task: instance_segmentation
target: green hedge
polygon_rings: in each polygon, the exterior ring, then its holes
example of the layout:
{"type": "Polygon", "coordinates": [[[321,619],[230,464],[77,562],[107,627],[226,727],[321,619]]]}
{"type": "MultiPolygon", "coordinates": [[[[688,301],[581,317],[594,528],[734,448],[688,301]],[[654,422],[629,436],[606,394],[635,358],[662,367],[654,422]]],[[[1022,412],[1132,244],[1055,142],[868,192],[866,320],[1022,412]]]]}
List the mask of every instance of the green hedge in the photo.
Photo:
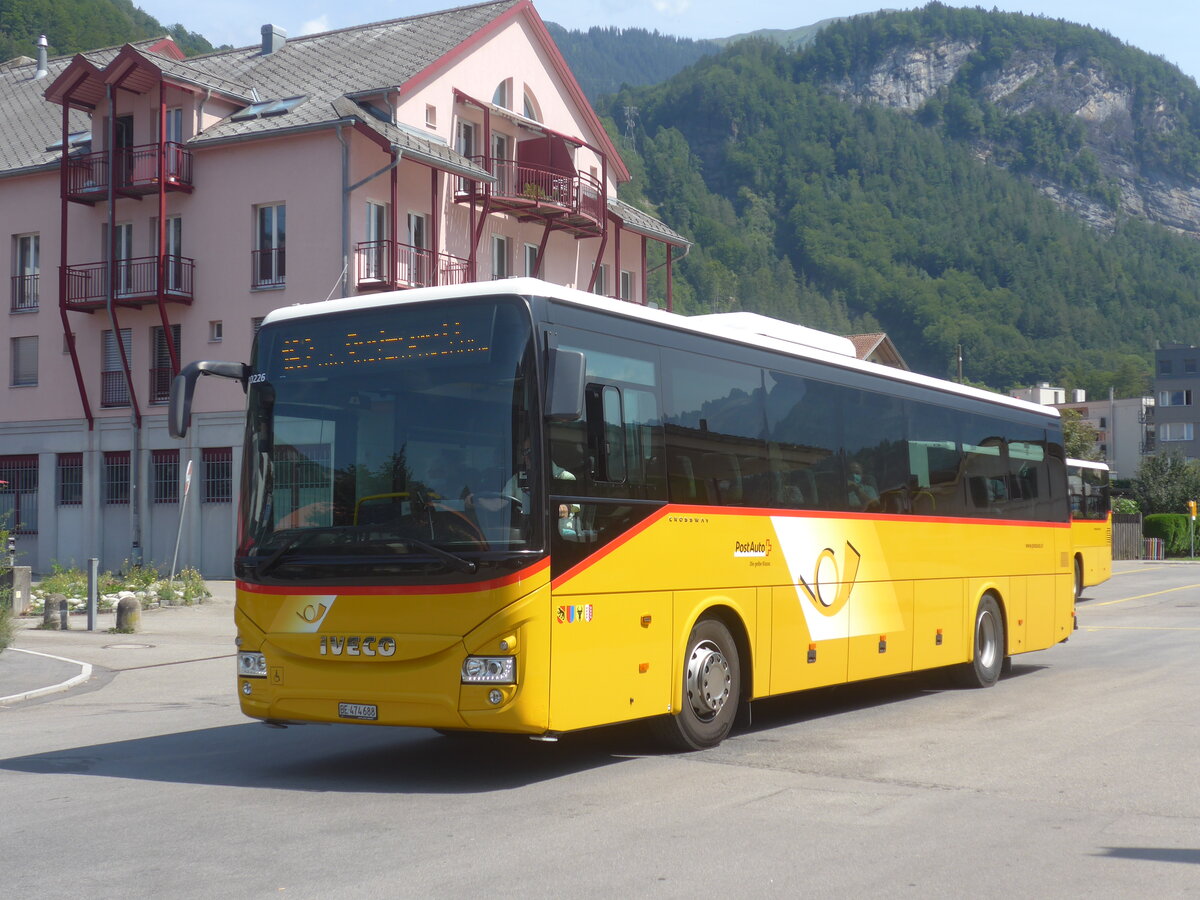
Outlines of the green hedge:
{"type": "Polygon", "coordinates": [[[1191,549],[1190,517],[1184,514],[1151,514],[1143,518],[1143,536],[1149,538],[1159,538],[1165,541],[1165,551],[1167,556],[1190,556],[1191,549]]]}

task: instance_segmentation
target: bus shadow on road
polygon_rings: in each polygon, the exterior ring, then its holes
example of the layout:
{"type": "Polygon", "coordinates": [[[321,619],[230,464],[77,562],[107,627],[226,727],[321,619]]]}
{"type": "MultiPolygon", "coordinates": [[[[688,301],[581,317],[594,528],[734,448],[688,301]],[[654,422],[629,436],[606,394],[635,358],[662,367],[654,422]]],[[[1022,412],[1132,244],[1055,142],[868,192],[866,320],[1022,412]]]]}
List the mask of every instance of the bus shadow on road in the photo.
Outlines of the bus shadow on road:
{"type": "MultiPolygon", "coordinates": [[[[898,703],[911,702],[926,695],[977,690],[956,685],[947,670],[934,669],[912,673],[825,687],[755,701],[747,724],[745,716],[734,733],[752,733],[898,703]]],[[[1009,672],[1002,676],[1000,684],[1041,671],[1047,666],[1014,661],[1009,672]]]]}
{"type": "Polygon", "coordinates": [[[540,745],[518,736],[475,734],[445,736],[421,729],[318,725],[271,729],[255,722],[81,747],[0,760],[0,770],[38,774],[91,775],[110,778],[267,789],[351,793],[472,793],[511,789],[625,761],[616,754],[612,736],[540,745]]]}

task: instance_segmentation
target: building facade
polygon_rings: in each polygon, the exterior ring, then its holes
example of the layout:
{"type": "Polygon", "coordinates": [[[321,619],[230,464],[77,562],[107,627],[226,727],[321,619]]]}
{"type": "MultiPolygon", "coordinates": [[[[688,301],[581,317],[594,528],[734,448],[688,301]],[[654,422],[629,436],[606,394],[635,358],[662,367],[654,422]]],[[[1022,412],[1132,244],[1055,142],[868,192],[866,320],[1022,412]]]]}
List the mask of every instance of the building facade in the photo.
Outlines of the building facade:
{"type": "Polygon", "coordinates": [[[1143,456],[1154,453],[1157,445],[1155,423],[1155,399],[1150,397],[1094,400],[1088,400],[1083,390],[1069,390],[1041,382],[1032,387],[1010,391],[1011,396],[1064,410],[1069,409],[1079,412],[1083,422],[1095,430],[1097,436],[1093,457],[1108,463],[1111,478],[1128,479],[1136,477],[1143,456]]]}
{"type": "Polygon", "coordinates": [[[1164,344],[1155,351],[1155,369],[1154,392],[1156,403],[1155,421],[1158,447],[1160,451],[1177,451],[1188,459],[1200,459],[1200,383],[1200,348],[1182,344],[1164,344]]]}
{"type": "Polygon", "coordinates": [[[212,578],[232,575],[244,397],[236,384],[215,384],[197,395],[193,428],[182,444],[166,435],[166,405],[171,381],[182,365],[198,357],[247,361],[257,324],[274,307],[379,291],[530,275],[634,302],[670,306],[672,265],[688,243],[665,224],[617,199],[616,190],[630,175],[529,0],[505,0],[289,40],[279,29],[264,25],[262,45],[186,58],[168,38],[60,58],[0,64],[0,262],[11,274],[7,338],[0,342],[0,362],[8,376],[0,422],[0,510],[16,533],[21,561],[40,573],[97,556],[106,570],[135,564],[194,566],[212,578]]]}
{"type": "Polygon", "coordinates": [[[1157,444],[1155,426],[1155,400],[1149,397],[1084,401],[1056,404],[1059,409],[1073,409],[1079,412],[1083,421],[1096,430],[1097,458],[1108,463],[1112,479],[1131,479],[1137,476],[1143,457],[1154,453],[1157,444]]]}

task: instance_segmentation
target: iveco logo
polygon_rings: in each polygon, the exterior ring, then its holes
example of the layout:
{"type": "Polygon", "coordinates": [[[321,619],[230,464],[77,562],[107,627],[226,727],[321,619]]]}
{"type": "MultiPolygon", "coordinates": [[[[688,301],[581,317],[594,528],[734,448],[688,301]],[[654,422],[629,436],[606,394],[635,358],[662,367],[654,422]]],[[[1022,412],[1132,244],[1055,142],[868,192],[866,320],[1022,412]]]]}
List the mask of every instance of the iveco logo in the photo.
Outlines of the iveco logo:
{"type": "Polygon", "coordinates": [[[396,652],[397,644],[394,638],[387,636],[345,636],[321,635],[319,645],[319,655],[358,657],[392,657],[396,652]]]}

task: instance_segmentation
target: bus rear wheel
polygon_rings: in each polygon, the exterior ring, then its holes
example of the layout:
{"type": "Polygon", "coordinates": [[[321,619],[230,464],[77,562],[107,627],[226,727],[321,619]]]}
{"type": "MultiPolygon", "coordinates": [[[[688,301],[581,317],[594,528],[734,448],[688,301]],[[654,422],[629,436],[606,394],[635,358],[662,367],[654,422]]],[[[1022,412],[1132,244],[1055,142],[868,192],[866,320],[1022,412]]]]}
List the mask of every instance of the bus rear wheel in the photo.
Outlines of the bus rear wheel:
{"type": "Polygon", "coordinates": [[[714,617],[698,621],[689,636],[683,669],[683,701],[679,713],[654,720],[657,738],[673,749],[687,751],[704,749],[716,746],[728,735],[736,718],[740,696],[740,664],[736,644],[727,627],[714,617]]]}
{"type": "Polygon", "coordinates": [[[988,594],[980,599],[974,619],[972,661],[958,667],[955,672],[956,680],[965,687],[990,687],[996,683],[1004,667],[1006,656],[1005,626],[998,602],[992,595],[988,594]]]}

